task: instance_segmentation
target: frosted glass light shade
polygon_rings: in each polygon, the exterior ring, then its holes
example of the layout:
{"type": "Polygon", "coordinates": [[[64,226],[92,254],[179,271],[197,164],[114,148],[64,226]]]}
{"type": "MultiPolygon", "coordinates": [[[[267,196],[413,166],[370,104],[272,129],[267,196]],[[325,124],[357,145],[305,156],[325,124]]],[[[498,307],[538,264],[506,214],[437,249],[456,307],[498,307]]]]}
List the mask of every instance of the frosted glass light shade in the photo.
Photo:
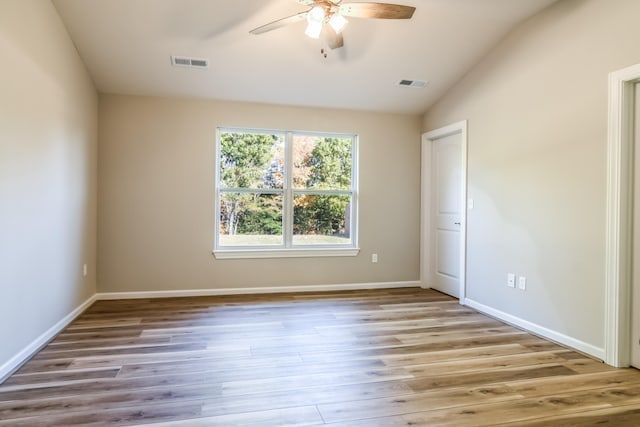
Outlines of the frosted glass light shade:
{"type": "Polygon", "coordinates": [[[314,21],[315,22],[322,23],[325,17],[325,10],[323,7],[319,6],[315,6],[308,12],[307,17],[308,22],[314,21]]]}
{"type": "Polygon", "coordinates": [[[336,33],[340,33],[344,28],[348,22],[343,16],[337,13],[334,13],[331,17],[329,21],[329,23],[332,27],[336,33]]]}
{"type": "Polygon", "coordinates": [[[324,8],[319,6],[315,6],[308,12],[307,16],[307,20],[308,24],[305,33],[308,36],[315,39],[318,39],[322,30],[322,28],[325,16],[325,12],[324,8]]]}
{"type": "Polygon", "coordinates": [[[316,39],[318,39],[322,30],[322,23],[320,22],[309,21],[307,27],[305,31],[305,34],[310,37],[316,39]]]}

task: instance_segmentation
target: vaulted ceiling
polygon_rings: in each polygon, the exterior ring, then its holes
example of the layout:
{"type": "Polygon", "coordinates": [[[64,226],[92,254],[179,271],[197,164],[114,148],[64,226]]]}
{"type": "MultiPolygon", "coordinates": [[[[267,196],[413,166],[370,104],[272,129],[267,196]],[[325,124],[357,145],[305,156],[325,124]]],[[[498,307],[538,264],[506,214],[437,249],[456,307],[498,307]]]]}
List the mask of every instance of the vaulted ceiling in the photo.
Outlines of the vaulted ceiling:
{"type": "Polygon", "coordinates": [[[293,0],[53,0],[99,91],[106,93],[188,97],[292,105],[422,114],[516,26],[557,0],[393,0],[389,2],[415,6],[416,10],[412,20],[375,20],[351,18],[343,33],[345,46],[335,50],[327,49],[326,42],[304,36],[305,22],[299,22],[258,36],[249,33],[254,27],[303,11],[308,8],[293,0]],[[171,66],[171,55],[209,59],[209,68],[200,69],[171,66]],[[403,87],[396,85],[402,79],[428,81],[426,88],[403,87]],[[320,53],[323,48],[328,51],[326,58],[320,53]]]}

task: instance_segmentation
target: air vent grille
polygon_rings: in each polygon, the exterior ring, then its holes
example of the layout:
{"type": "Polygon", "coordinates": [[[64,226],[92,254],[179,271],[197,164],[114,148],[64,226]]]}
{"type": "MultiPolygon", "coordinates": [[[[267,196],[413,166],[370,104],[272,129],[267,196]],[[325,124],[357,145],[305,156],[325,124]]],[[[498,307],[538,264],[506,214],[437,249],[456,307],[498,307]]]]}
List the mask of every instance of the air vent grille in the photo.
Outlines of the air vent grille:
{"type": "Polygon", "coordinates": [[[203,59],[186,57],[176,56],[171,56],[171,61],[173,66],[185,67],[198,68],[208,68],[208,59],[203,59]]]}
{"type": "Polygon", "coordinates": [[[417,80],[413,80],[403,79],[396,83],[400,86],[407,87],[421,88],[425,88],[428,84],[428,82],[417,80]]]}

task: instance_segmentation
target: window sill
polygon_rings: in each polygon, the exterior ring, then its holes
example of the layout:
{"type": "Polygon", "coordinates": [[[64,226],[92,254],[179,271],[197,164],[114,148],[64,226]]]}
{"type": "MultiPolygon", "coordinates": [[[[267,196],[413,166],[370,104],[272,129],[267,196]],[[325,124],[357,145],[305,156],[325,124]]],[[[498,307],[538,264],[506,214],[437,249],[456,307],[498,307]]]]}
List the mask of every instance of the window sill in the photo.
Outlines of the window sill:
{"type": "Polygon", "coordinates": [[[315,257],[349,257],[358,256],[360,248],[328,248],[324,249],[316,248],[311,249],[233,249],[217,250],[213,252],[216,259],[251,259],[274,258],[292,258],[315,257]]]}

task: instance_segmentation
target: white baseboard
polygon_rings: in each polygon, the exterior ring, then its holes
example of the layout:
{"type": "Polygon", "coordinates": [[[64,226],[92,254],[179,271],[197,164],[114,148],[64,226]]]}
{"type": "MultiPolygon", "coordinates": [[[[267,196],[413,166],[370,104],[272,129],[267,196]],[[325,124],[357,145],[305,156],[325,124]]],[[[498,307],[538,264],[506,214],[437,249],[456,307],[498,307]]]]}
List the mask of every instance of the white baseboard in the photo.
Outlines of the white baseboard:
{"type": "Polygon", "coordinates": [[[572,348],[601,360],[604,360],[605,353],[603,349],[584,342],[558,332],[517,317],[485,305],[471,299],[466,298],[464,302],[465,305],[485,314],[491,316],[507,323],[521,328],[527,331],[558,343],[572,348]]]}
{"type": "Polygon", "coordinates": [[[344,284],[320,285],[309,285],[266,287],[234,288],[203,289],[185,290],[155,291],[121,292],[116,292],[100,293],[96,294],[96,299],[101,300],[130,299],[176,297],[207,296],[278,293],[338,291],[347,290],[388,289],[397,288],[420,287],[420,281],[404,281],[402,282],[387,282],[344,284]]]}
{"type": "Polygon", "coordinates": [[[6,362],[0,366],[0,384],[5,380],[43,347],[94,302],[97,300],[97,295],[93,295],[83,303],[37,338],[17,354],[6,362]]]}

